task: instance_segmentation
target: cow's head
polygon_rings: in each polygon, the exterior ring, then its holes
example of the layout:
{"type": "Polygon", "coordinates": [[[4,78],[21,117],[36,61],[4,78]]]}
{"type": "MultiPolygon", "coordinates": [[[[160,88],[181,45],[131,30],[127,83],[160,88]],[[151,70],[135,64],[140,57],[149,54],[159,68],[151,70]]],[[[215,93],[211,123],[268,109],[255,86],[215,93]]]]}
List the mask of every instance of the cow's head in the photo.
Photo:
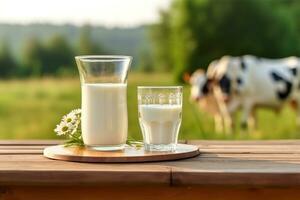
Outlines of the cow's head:
{"type": "Polygon", "coordinates": [[[243,57],[242,57],[223,56],[222,58],[216,61],[214,61],[209,65],[207,73],[208,78],[212,79],[220,88],[223,94],[223,97],[225,101],[229,101],[229,100],[233,93],[237,92],[238,88],[240,87],[243,82],[242,78],[239,76],[246,70],[246,64],[243,59],[243,57]]]}
{"type": "Polygon", "coordinates": [[[213,84],[214,86],[213,80],[212,80],[208,78],[206,73],[202,70],[196,70],[191,76],[185,75],[185,80],[189,82],[191,85],[191,93],[190,97],[191,101],[196,101],[201,110],[209,114],[216,115],[214,114],[219,113],[218,106],[213,94],[213,84]]]}
{"type": "Polygon", "coordinates": [[[236,57],[227,56],[223,56],[221,59],[212,61],[209,65],[206,73],[202,70],[198,70],[193,73],[190,77],[186,75],[184,79],[190,83],[192,87],[191,90],[191,99],[198,101],[204,97],[212,94],[214,86],[220,87],[222,92],[224,101],[229,101],[232,94],[232,82],[237,81],[238,75],[244,70],[244,63],[242,63],[240,58],[236,57]]]}
{"type": "MultiPolygon", "coordinates": [[[[185,78],[186,82],[187,80],[191,85],[191,100],[195,101],[199,101],[202,98],[206,96],[210,93],[211,89],[211,80],[209,80],[204,70],[200,69],[196,71],[188,78],[189,79],[185,78]]],[[[187,76],[187,75],[184,76],[188,77],[187,76]]]]}

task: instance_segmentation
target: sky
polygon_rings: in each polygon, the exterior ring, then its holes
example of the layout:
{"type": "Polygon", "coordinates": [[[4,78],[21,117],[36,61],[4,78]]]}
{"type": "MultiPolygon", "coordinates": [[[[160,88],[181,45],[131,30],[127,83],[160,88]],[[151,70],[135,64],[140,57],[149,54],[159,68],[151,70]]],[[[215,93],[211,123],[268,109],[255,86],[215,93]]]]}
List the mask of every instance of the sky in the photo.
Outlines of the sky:
{"type": "Polygon", "coordinates": [[[80,25],[87,23],[94,25],[102,25],[110,27],[127,27],[156,22],[159,16],[158,11],[161,9],[167,9],[171,2],[171,0],[86,0],[82,1],[78,0],[0,0],[0,23],[26,24],[31,23],[44,23],[63,24],[67,23],[71,24],[80,25]]]}

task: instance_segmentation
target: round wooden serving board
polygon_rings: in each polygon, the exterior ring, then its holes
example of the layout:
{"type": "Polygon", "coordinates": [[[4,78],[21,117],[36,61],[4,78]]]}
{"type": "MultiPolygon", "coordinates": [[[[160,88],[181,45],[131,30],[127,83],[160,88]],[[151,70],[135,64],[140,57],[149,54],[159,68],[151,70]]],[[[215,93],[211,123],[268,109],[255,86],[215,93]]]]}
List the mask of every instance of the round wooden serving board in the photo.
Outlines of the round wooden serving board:
{"type": "Polygon", "coordinates": [[[175,160],[193,157],[200,154],[198,146],[183,144],[178,144],[175,152],[149,152],[145,151],[143,147],[139,148],[131,147],[127,146],[124,150],[116,151],[98,151],[92,150],[82,147],[65,147],[62,145],[51,146],[44,149],[44,156],[51,159],[61,160],[68,161],[102,163],[112,163],[117,162],[121,163],[134,162],[143,162],[164,161],[175,160]]]}

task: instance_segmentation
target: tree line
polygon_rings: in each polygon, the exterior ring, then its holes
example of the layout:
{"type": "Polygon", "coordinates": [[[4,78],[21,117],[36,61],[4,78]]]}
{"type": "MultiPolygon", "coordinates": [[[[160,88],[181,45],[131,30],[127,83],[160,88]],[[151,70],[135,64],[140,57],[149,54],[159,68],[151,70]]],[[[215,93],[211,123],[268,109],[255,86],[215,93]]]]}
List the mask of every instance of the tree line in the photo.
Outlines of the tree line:
{"type": "MultiPolygon", "coordinates": [[[[172,72],[177,80],[181,80],[183,72],[192,72],[199,68],[205,69],[212,60],[217,59],[224,55],[231,55],[236,56],[250,54],[263,57],[276,58],[288,56],[300,56],[300,4],[300,0],[173,0],[169,9],[160,12],[160,19],[158,23],[148,26],[150,41],[145,41],[151,47],[139,50],[140,57],[137,68],[146,71],[163,71],[172,72]]],[[[73,45],[61,35],[54,35],[46,41],[42,41],[36,38],[28,38],[21,49],[20,59],[15,59],[8,44],[4,42],[0,48],[0,78],[58,75],[70,75],[77,74],[74,59],[74,55],[91,54],[108,54],[107,50],[91,41],[91,26],[84,26],[81,30],[77,43],[73,45]]]]}
{"type": "Polygon", "coordinates": [[[102,54],[107,53],[100,45],[96,45],[92,40],[91,35],[91,27],[87,25],[82,27],[77,44],[71,45],[65,37],[58,34],[53,36],[46,41],[42,42],[35,37],[29,38],[25,42],[21,51],[21,57],[19,61],[15,59],[8,44],[4,41],[0,50],[0,78],[23,77],[36,77],[53,75],[57,76],[64,75],[73,75],[77,73],[77,70],[75,66],[74,55],[102,54]]]}
{"type": "Polygon", "coordinates": [[[152,55],[155,68],[154,70],[173,71],[176,80],[181,80],[183,72],[192,72],[199,68],[205,69],[212,60],[219,58],[224,55],[230,55],[237,56],[247,54],[251,54],[263,57],[276,58],[288,56],[300,56],[300,21],[298,20],[300,16],[300,1],[294,0],[188,0],[174,0],[169,10],[161,11],[159,23],[155,24],[150,27],[150,34],[153,45],[152,55]]]}

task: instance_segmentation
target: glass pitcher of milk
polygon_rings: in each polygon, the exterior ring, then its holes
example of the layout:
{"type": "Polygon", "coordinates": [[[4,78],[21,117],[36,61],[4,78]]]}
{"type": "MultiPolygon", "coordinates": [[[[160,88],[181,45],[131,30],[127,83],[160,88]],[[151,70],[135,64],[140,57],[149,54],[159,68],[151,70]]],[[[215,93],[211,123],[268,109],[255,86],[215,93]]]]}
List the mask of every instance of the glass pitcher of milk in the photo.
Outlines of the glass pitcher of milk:
{"type": "Polygon", "coordinates": [[[132,59],[130,56],[108,56],[95,55],[91,56],[76,56],[75,58],[80,75],[81,85],[81,105],[82,113],[81,120],[82,135],[84,143],[87,147],[97,150],[104,151],[119,150],[124,148],[126,143],[128,127],[127,104],[127,77],[132,59]]]}

